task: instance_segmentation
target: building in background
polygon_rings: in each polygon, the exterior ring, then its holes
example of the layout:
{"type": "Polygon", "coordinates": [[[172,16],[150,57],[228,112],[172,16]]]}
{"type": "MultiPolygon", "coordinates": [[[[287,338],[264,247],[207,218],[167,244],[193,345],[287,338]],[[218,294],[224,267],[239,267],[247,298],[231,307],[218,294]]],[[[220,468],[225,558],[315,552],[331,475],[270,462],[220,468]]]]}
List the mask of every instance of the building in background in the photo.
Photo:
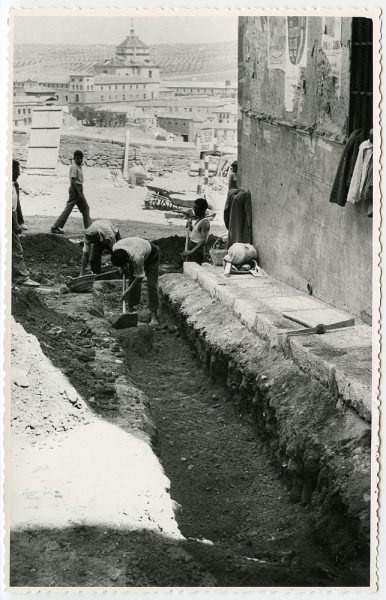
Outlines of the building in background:
{"type": "Polygon", "coordinates": [[[164,87],[168,87],[176,95],[201,95],[227,97],[229,98],[236,97],[237,91],[237,86],[233,85],[231,81],[227,80],[225,83],[196,81],[186,81],[176,82],[172,81],[164,82],[164,87]]]}
{"type": "Polygon", "coordinates": [[[33,112],[35,108],[45,106],[46,104],[45,100],[41,98],[37,98],[32,96],[28,96],[24,94],[25,95],[14,96],[13,101],[13,126],[23,128],[31,126],[32,122],[32,118],[33,112]]]}
{"type": "Polygon", "coordinates": [[[14,95],[27,94],[42,95],[53,94],[60,104],[67,104],[72,110],[76,107],[90,106],[95,108],[120,103],[127,103],[137,100],[154,99],[158,98],[160,83],[160,76],[159,67],[150,56],[150,50],[135,34],[134,29],[131,29],[130,34],[122,43],[117,46],[115,56],[100,64],[95,64],[88,72],[74,72],[67,77],[54,77],[50,76],[48,80],[43,79],[14,82],[14,95]]]}
{"type": "Polygon", "coordinates": [[[363,18],[315,17],[240,17],[239,22],[239,101],[241,111],[238,148],[239,180],[251,190],[253,213],[253,243],[257,248],[262,268],[272,275],[301,290],[307,291],[326,301],[369,319],[371,314],[372,268],[372,224],[365,201],[343,207],[328,201],[332,186],[347,137],[355,128],[363,128],[367,137],[372,126],[372,20],[363,18]]]}
{"type": "Polygon", "coordinates": [[[84,105],[103,105],[129,102],[134,100],[158,98],[160,83],[159,67],[151,57],[149,48],[136,36],[133,27],[129,35],[122,43],[117,46],[115,56],[99,64],[93,66],[92,72],[86,73],[75,73],[70,75],[69,90],[69,106],[84,105]]]}
{"type": "Polygon", "coordinates": [[[159,127],[176,136],[180,136],[184,142],[196,142],[197,134],[201,129],[202,125],[206,119],[202,116],[198,114],[186,115],[172,115],[165,113],[157,116],[157,123],[159,127]]]}

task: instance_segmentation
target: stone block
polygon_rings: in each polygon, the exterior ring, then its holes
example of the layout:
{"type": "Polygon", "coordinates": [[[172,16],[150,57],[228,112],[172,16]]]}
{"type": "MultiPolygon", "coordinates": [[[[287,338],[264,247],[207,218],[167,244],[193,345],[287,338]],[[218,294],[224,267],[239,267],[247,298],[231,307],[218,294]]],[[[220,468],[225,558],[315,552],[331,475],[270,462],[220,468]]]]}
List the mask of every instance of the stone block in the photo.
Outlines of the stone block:
{"type": "Polygon", "coordinates": [[[214,298],[216,294],[216,289],[217,283],[215,277],[210,273],[202,269],[198,272],[197,277],[197,281],[201,287],[207,291],[214,298]]]}
{"type": "Polygon", "coordinates": [[[370,326],[366,325],[355,325],[354,327],[344,328],[330,331],[325,334],[325,341],[333,347],[336,348],[346,349],[365,348],[371,349],[372,345],[372,330],[370,326]]]}
{"type": "Polygon", "coordinates": [[[349,353],[335,360],[335,379],[338,391],[341,395],[344,403],[355,410],[359,415],[367,421],[371,423],[372,407],[372,400],[375,404],[376,398],[372,399],[372,374],[369,370],[353,360],[349,353]]]}
{"type": "Polygon", "coordinates": [[[289,337],[287,342],[290,348],[291,356],[294,361],[301,369],[317,379],[329,388],[334,381],[335,371],[334,360],[337,356],[331,356],[331,348],[324,345],[320,338],[311,334],[308,336],[289,337]]]}
{"type": "Polygon", "coordinates": [[[222,303],[231,308],[233,308],[235,301],[235,296],[232,290],[225,284],[217,284],[215,290],[215,295],[218,300],[222,303]]]}
{"type": "MultiPolygon", "coordinates": [[[[266,304],[272,309],[281,312],[303,311],[304,308],[309,310],[316,309],[323,309],[325,305],[303,294],[297,295],[289,295],[269,297],[265,299],[266,304]]],[[[297,315],[301,318],[301,314],[297,315]]]]}
{"type": "Polygon", "coordinates": [[[187,276],[194,281],[196,281],[199,273],[200,267],[197,263],[191,262],[184,262],[183,265],[183,273],[187,276]]]}

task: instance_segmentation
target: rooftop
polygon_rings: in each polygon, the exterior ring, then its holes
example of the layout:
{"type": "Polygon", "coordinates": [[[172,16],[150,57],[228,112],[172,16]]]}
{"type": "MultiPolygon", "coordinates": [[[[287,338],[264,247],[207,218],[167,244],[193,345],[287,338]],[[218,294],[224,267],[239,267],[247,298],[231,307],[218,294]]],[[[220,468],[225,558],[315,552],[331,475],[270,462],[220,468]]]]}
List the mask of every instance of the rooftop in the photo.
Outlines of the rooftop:
{"type": "Polygon", "coordinates": [[[223,113],[227,112],[233,114],[237,114],[237,106],[234,104],[226,104],[220,107],[212,109],[214,113],[223,113]]]}
{"type": "Polygon", "coordinates": [[[154,107],[171,106],[185,106],[189,107],[200,106],[208,107],[209,106],[219,107],[225,106],[224,101],[218,98],[204,97],[199,98],[185,97],[178,97],[159,99],[153,99],[139,100],[134,103],[139,106],[150,106],[154,107]]]}
{"type": "Polygon", "coordinates": [[[162,118],[167,118],[173,120],[182,120],[186,121],[203,122],[207,119],[200,114],[198,113],[183,114],[185,115],[173,113],[161,113],[156,116],[162,118]]]}
{"type": "Polygon", "coordinates": [[[154,80],[147,78],[139,76],[140,77],[136,77],[128,76],[130,77],[125,77],[121,75],[116,75],[103,74],[95,76],[94,83],[97,84],[106,84],[113,83],[113,84],[117,83],[122,84],[127,83],[125,84],[137,83],[158,84],[157,80],[154,80]]]}
{"type": "Polygon", "coordinates": [[[216,82],[200,81],[178,81],[180,82],[171,81],[165,82],[164,81],[164,85],[170,88],[206,88],[229,89],[235,89],[238,87],[232,83],[230,85],[226,85],[226,82],[222,83],[217,81],[216,82]]]}
{"type": "Polygon", "coordinates": [[[33,94],[50,95],[54,95],[55,97],[56,91],[52,89],[52,90],[43,86],[42,86],[36,85],[38,86],[29,87],[25,88],[25,93],[28,95],[33,94]]]}
{"type": "Polygon", "coordinates": [[[44,104],[44,100],[38,97],[31,96],[25,95],[18,95],[13,98],[13,103],[14,105],[18,104],[39,105],[40,105],[44,104]]]}
{"type": "Polygon", "coordinates": [[[147,49],[148,47],[139,37],[134,34],[134,30],[133,29],[130,31],[130,35],[125,38],[117,47],[118,48],[147,49]]]}

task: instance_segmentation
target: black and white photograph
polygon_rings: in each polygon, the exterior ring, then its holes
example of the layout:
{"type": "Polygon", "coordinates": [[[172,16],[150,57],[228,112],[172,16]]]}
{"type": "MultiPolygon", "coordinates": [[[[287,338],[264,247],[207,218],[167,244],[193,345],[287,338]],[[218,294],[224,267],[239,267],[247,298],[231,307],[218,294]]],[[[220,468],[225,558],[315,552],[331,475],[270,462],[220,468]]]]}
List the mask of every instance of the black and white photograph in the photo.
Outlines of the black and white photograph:
{"type": "Polygon", "coordinates": [[[229,591],[286,589],[376,591],[379,419],[380,218],[380,10],[189,11],[12,9],[9,16],[8,153],[2,172],[6,187],[4,224],[7,228],[4,355],[4,441],[5,587],[9,592],[186,589],[229,591]]]}

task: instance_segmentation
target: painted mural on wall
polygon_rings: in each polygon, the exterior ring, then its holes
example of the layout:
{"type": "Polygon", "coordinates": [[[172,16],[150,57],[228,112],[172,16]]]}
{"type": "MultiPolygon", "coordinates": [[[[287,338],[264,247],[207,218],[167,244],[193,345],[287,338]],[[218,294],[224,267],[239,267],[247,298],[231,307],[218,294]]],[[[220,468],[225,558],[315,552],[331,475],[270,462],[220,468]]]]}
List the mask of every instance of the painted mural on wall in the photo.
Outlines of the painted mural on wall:
{"type": "Polygon", "coordinates": [[[301,70],[305,68],[307,63],[307,43],[308,21],[307,17],[286,17],[286,49],[285,56],[286,60],[285,67],[285,108],[288,113],[293,111],[295,97],[300,77],[301,70]]]}
{"type": "Polygon", "coordinates": [[[322,39],[321,41],[322,49],[328,60],[331,68],[331,76],[335,78],[334,87],[336,96],[340,97],[341,89],[342,63],[342,19],[339,17],[322,17],[322,39]]]}
{"type": "Polygon", "coordinates": [[[287,38],[286,29],[287,25],[286,21],[286,17],[268,17],[268,69],[278,69],[285,70],[286,60],[286,46],[287,38]]]}

